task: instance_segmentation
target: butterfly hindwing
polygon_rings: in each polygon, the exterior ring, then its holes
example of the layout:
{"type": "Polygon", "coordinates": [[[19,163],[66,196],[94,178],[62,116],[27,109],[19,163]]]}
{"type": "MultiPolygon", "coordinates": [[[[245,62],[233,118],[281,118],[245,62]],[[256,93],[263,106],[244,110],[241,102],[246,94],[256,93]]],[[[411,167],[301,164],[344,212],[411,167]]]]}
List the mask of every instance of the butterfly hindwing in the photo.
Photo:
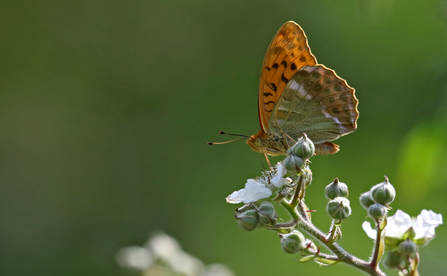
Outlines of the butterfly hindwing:
{"type": "Polygon", "coordinates": [[[304,131],[314,143],[320,143],[334,140],[346,134],[353,132],[357,126],[356,122],[358,117],[358,113],[357,109],[358,101],[354,94],[354,89],[349,86],[344,79],[339,78],[334,71],[325,67],[324,65],[318,65],[314,66],[306,66],[302,68],[290,79],[281,96],[275,106],[272,115],[269,120],[269,127],[272,132],[280,134],[286,134],[295,139],[301,136],[304,131]]]}

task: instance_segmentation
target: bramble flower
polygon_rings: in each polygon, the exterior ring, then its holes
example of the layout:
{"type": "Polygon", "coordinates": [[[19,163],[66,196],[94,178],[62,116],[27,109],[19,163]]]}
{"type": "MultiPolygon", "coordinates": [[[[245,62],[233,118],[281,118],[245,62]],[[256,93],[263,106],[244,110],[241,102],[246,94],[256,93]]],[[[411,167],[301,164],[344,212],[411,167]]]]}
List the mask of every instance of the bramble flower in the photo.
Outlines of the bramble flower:
{"type": "Polygon", "coordinates": [[[230,194],[226,199],[227,203],[235,204],[242,203],[250,203],[258,201],[258,200],[270,197],[272,195],[272,191],[263,184],[258,182],[254,179],[248,179],[244,189],[241,189],[230,194]]]}
{"type": "Polygon", "coordinates": [[[432,211],[428,211],[424,209],[421,213],[416,219],[415,223],[414,221],[415,228],[420,230],[416,232],[416,239],[425,236],[433,236],[435,235],[434,230],[436,227],[443,223],[441,214],[437,214],[432,211]],[[420,234],[420,236],[417,235],[420,234]]]}
{"type": "MultiPolygon", "coordinates": [[[[432,211],[422,210],[420,214],[415,218],[411,218],[408,214],[398,209],[395,214],[388,218],[387,224],[385,230],[385,244],[389,247],[393,247],[399,245],[399,243],[407,238],[409,238],[419,246],[425,245],[435,237],[435,228],[443,223],[441,214],[437,214],[432,211]]],[[[372,228],[370,223],[365,221],[362,225],[363,229],[370,238],[375,239],[376,237],[376,230],[372,228]]]]}
{"type": "Polygon", "coordinates": [[[116,257],[118,263],[123,267],[124,267],[140,271],[143,271],[149,268],[154,262],[154,257],[148,249],[143,247],[137,246],[131,246],[120,249],[116,257]]]}
{"type": "Polygon", "coordinates": [[[141,272],[143,273],[139,275],[173,275],[196,276],[235,276],[226,266],[219,264],[213,264],[205,266],[202,261],[191,255],[183,251],[178,241],[171,237],[163,233],[156,233],[148,240],[144,246],[131,246],[123,248],[116,254],[116,260],[120,266],[141,272]]]}
{"type": "Polygon", "coordinates": [[[282,188],[284,185],[286,181],[286,177],[285,179],[284,176],[286,173],[285,167],[281,164],[283,163],[278,162],[276,168],[276,174],[271,180],[271,184],[272,184],[277,188],[282,188]]]}

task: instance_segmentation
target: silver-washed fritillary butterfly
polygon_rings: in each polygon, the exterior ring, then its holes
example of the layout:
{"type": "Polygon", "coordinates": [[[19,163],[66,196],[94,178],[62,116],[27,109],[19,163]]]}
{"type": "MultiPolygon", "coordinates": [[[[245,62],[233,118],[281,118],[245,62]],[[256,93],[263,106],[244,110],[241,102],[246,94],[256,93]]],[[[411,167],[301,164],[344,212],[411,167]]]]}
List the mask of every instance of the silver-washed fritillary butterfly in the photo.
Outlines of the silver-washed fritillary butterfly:
{"type": "Polygon", "coordinates": [[[359,115],[357,108],[358,102],[351,87],[332,70],[317,62],[308,45],[307,38],[301,27],[291,20],[282,25],[270,44],[263,61],[259,89],[258,111],[261,129],[258,133],[249,137],[246,142],[254,151],[274,156],[286,154],[288,148],[293,145],[292,139],[297,140],[304,132],[315,143],[316,153],[320,155],[333,154],[339,150],[339,146],[330,142],[357,129],[357,119],[359,115]]]}

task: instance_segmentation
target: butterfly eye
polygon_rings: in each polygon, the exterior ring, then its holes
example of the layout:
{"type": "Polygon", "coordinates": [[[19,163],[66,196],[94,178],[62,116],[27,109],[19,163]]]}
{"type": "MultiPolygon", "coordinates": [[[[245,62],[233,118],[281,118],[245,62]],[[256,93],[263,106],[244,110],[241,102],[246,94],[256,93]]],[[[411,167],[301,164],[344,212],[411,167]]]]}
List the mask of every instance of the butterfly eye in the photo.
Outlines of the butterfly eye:
{"type": "Polygon", "coordinates": [[[257,137],[254,143],[257,147],[261,147],[262,145],[261,139],[258,137],[257,137]]]}

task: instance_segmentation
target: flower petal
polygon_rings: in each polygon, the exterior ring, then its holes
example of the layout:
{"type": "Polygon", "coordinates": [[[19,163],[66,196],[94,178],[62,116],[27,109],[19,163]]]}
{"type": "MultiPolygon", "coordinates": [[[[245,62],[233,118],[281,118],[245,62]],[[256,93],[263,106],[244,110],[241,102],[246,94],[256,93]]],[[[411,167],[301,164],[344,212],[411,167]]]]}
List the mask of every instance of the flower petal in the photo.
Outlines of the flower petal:
{"type": "Polygon", "coordinates": [[[432,211],[428,211],[424,209],[421,212],[414,221],[414,226],[413,226],[416,234],[415,239],[429,238],[430,239],[434,238],[435,234],[435,228],[441,224],[442,224],[442,216],[441,214],[437,214],[432,211]]]}
{"type": "Polygon", "coordinates": [[[368,237],[375,240],[377,235],[377,230],[373,229],[370,222],[365,221],[362,225],[363,230],[365,231],[368,237]]]}
{"type": "Polygon", "coordinates": [[[235,204],[243,202],[246,203],[251,203],[257,201],[261,199],[270,197],[272,195],[272,191],[265,186],[264,184],[260,183],[253,179],[248,179],[244,189],[241,189],[230,194],[226,199],[227,203],[235,204]]]}
{"type": "Polygon", "coordinates": [[[422,210],[420,215],[417,217],[421,216],[426,224],[432,226],[436,227],[443,223],[442,216],[441,214],[437,214],[434,212],[430,210],[431,211],[428,211],[424,209],[425,210],[422,210]]]}
{"type": "Polygon", "coordinates": [[[386,228],[387,231],[385,235],[388,237],[402,238],[402,237],[406,232],[413,224],[412,220],[410,216],[404,212],[400,210],[397,210],[395,214],[392,216],[388,218],[388,220],[386,228]]]}
{"type": "Polygon", "coordinates": [[[260,183],[253,179],[249,179],[246,184],[245,187],[245,196],[243,202],[246,203],[251,203],[259,200],[265,198],[269,197],[272,195],[272,191],[266,187],[265,186],[265,185],[260,183]]]}
{"type": "Polygon", "coordinates": [[[279,162],[278,162],[276,167],[277,173],[272,179],[271,182],[275,187],[280,188],[284,186],[285,180],[284,176],[286,173],[284,166],[279,162]]]}
{"type": "Polygon", "coordinates": [[[237,191],[236,191],[229,195],[226,199],[227,203],[233,204],[237,204],[243,202],[245,198],[245,189],[241,189],[237,191]]]}

